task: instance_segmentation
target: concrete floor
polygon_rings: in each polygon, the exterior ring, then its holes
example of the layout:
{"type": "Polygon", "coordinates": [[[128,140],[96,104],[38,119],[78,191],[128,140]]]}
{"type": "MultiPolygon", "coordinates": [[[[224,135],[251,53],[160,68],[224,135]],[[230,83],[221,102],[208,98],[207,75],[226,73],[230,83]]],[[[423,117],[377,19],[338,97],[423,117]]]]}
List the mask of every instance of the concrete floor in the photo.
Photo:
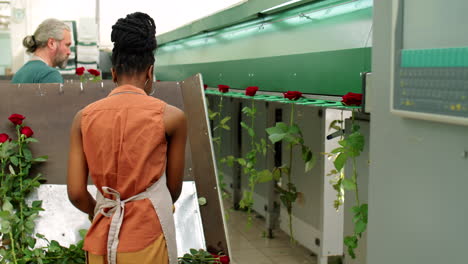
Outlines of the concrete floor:
{"type": "Polygon", "coordinates": [[[224,201],[224,208],[228,211],[227,226],[231,249],[231,263],[236,264],[316,264],[317,260],[316,256],[308,250],[300,245],[292,245],[289,241],[289,236],[279,229],[275,230],[273,239],[266,238],[265,231],[265,222],[263,218],[253,217],[252,225],[248,228],[247,213],[240,211],[226,209],[231,207],[228,201],[224,201]]]}

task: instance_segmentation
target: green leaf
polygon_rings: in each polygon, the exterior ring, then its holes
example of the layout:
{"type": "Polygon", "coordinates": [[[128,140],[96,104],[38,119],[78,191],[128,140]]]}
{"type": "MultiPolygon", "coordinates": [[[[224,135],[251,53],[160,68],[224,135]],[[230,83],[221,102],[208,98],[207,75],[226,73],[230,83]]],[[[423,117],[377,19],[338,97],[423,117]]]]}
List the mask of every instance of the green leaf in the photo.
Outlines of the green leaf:
{"type": "Polygon", "coordinates": [[[11,163],[16,166],[18,166],[19,162],[17,157],[15,156],[11,156],[10,159],[11,163]]]}
{"type": "Polygon", "coordinates": [[[353,206],[351,209],[351,211],[355,214],[360,214],[361,212],[361,208],[358,206],[353,206]]]}
{"type": "Polygon", "coordinates": [[[285,134],[270,134],[269,138],[270,140],[273,144],[282,140],[287,134],[283,133],[285,134]]]}
{"type": "Polygon", "coordinates": [[[341,153],[335,158],[334,165],[337,171],[341,171],[341,170],[344,166],[347,160],[347,155],[345,153],[341,153]]]}
{"type": "Polygon", "coordinates": [[[353,236],[346,236],[344,240],[344,244],[349,247],[352,248],[356,248],[357,246],[357,237],[353,236]]]}
{"type": "Polygon", "coordinates": [[[255,135],[255,133],[253,129],[252,128],[248,128],[248,130],[247,130],[250,137],[254,137],[255,135]]]}
{"type": "Polygon", "coordinates": [[[224,124],[223,125],[231,119],[231,118],[232,117],[228,116],[224,118],[220,121],[220,124],[224,124]]]}
{"type": "Polygon", "coordinates": [[[298,125],[294,124],[290,127],[289,126],[289,130],[288,132],[292,134],[296,134],[300,133],[300,127],[299,129],[298,125]]]}
{"type": "Polygon", "coordinates": [[[220,114],[217,112],[213,112],[209,114],[209,118],[210,120],[214,120],[217,116],[218,115],[220,114]]]}
{"type": "Polygon", "coordinates": [[[27,138],[25,141],[25,142],[30,143],[38,143],[39,141],[37,139],[33,138],[29,137],[31,138],[27,138]]]}
{"type": "Polygon", "coordinates": [[[11,227],[10,222],[6,221],[2,221],[1,225],[0,226],[0,232],[3,233],[9,233],[11,231],[11,227]]]}
{"type": "Polygon", "coordinates": [[[25,223],[25,227],[31,230],[33,230],[35,226],[34,222],[32,221],[26,221],[25,223]]]}
{"type": "Polygon", "coordinates": [[[268,135],[275,134],[280,134],[285,132],[280,129],[276,127],[269,127],[271,128],[267,128],[266,131],[268,135]]]}
{"type": "Polygon", "coordinates": [[[356,184],[353,180],[349,179],[344,179],[342,182],[343,188],[346,190],[356,190],[356,184]]]}
{"type": "Polygon", "coordinates": [[[48,160],[48,156],[42,156],[37,158],[36,158],[31,161],[33,162],[46,162],[48,160]]]}
{"type": "Polygon", "coordinates": [[[32,155],[31,151],[27,148],[24,148],[23,150],[23,154],[26,160],[28,161],[32,160],[32,155]]]}
{"type": "Polygon", "coordinates": [[[12,152],[12,151],[15,147],[15,143],[9,142],[11,141],[7,141],[1,144],[0,145],[0,158],[5,159],[9,158],[12,152]]]}
{"type": "Polygon", "coordinates": [[[246,114],[247,115],[251,115],[252,113],[252,112],[251,108],[247,107],[245,107],[242,109],[242,113],[246,114]]]}
{"type": "Polygon", "coordinates": [[[330,153],[335,154],[340,153],[345,151],[346,150],[342,147],[337,148],[333,149],[330,153]]]}
{"type": "Polygon", "coordinates": [[[13,209],[14,209],[13,205],[11,204],[9,200],[5,200],[3,203],[2,210],[5,211],[10,212],[8,213],[13,213],[13,209]]]}
{"type": "Polygon", "coordinates": [[[307,147],[303,147],[302,150],[302,157],[305,162],[306,162],[312,159],[312,152],[307,147]]]}
{"type": "Polygon", "coordinates": [[[287,132],[289,130],[289,126],[286,123],[282,122],[278,122],[276,123],[276,127],[277,127],[283,131],[283,132],[287,132]]]}
{"type": "Polygon", "coordinates": [[[361,207],[361,212],[363,219],[363,220],[366,224],[368,220],[368,204],[362,204],[361,207]]]}
{"type": "Polygon", "coordinates": [[[39,201],[33,201],[32,203],[32,207],[37,207],[35,208],[40,207],[42,206],[42,200],[37,200],[39,201]]]}
{"type": "Polygon", "coordinates": [[[353,157],[359,156],[360,154],[363,150],[364,146],[364,142],[365,140],[363,135],[359,132],[354,132],[346,139],[348,143],[347,144],[348,148],[349,147],[351,153],[349,154],[353,157]]]}
{"type": "Polygon", "coordinates": [[[277,169],[276,168],[273,172],[272,176],[274,180],[278,181],[279,179],[280,181],[281,175],[281,170],[277,169]]]}
{"type": "Polygon", "coordinates": [[[0,220],[8,220],[10,218],[11,214],[9,211],[0,211],[0,220]]]}
{"type": "Polygon", "coordinates": [[[34,248],[34,247],[36,243],[36,239],[35,239],[32,237],[27,237],[26,240],[27,243],[30,248],[34,248]]]}
{"type": "Polygon", "coordinates": [[[329,126],[329,130],[333,129],[338,130],[340,130],[343,129],[339,126],[337,125],[340,124],[344,121],[340,120],[335,120],[331,122],[329,126]]]}
{"type": "Polygon", "coordinates": [[[273,174],[268,170],[261,170],[257,175],[257,182],[262,183],[268,182],[272,180],[273,178],[273,174]]]}
{"type": "Polygon", "coordinates": [[[246,165],[246,160],[242,158],[238,158],[237,161],[239,164],[239,165],[244,166],[246,165]]]}
{"type": "Polygon", "coordinates": [[[271,127],[266,129],[267,133],[271,135],[272,134],[276,134],[287,133],[289,129],[289,128],[286,124],[282,122],[277,122],[274,127],[271,127]]]}
{"type": "Polygon", "coordinates": [[[367,224],[365,223],[361,220],[355,223],[355,232],[356,234],[360,234],[364,232],[366,230],[367,224]]]}
{"type": "Polygon", "coordinates": [[[249,129],[249,127],[246,123],[242,121],[243,122],[240,122],[241,127],[247,130],[249,129]]]}
{"type": "Polygon", "coordinates": [[[316,161],[317,160],[315,155],[314,155],[311,160],[307,161],[305,164],[305,172],[307,172],[311,170],[313,168],[314,168],[316,161]]]}
{"type": "Polygon", "coordinates": [[[228,156],[224,158],[224,162],[230,167],[232,167],[234,165],[235,157],[231,155],[229,156],[228,156]]]}

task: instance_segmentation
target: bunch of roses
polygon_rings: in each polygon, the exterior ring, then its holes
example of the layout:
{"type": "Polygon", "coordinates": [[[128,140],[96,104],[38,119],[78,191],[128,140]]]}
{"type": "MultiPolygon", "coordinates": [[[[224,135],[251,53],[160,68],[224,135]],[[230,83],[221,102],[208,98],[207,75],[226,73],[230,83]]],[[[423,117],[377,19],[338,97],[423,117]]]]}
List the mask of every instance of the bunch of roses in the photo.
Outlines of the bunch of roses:
{"type": "Polygon", "coordinates": [[[102,80],[100,71],[95,69],[89,69],[87,70],[83,67],[78,67],[75,72],[76,74],[76,75],[80,76],[80,81],[83,82],[87,81],[88,79],[95,82],[98,81],[102,80]],[[92,76],[88,78],[85,74],[86,71],[92,76]]]}
{"type": "MultiPolygon", "coordinates": [[[[32,129],[28,126],[23,126],[23,120],[26,118],[22,115],[18,114],[13,114],[8,118],[14,125],[19,126],[19,131],[21,135],[27,138],[31,137],[34,133],[32,129]]],[[[9,136],[9,135],[5,133],[1,133],[0,136],[0,144],[12,140],[9,136]]]]}

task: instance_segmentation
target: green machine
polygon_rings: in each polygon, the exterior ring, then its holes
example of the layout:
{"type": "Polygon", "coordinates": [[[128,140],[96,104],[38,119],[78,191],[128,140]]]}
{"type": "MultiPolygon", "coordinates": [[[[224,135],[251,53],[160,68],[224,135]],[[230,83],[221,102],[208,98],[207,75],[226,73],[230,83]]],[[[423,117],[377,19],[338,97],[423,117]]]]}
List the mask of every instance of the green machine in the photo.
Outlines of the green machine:
{"type": "Polygon", "coordinates": [[[156,55],[156,75],[159,80],[168,81],[181,80],[198,72],[202,73],[205,83],[214,88],[219,84],[229,85],[233,88],[242,89],[248,86],[259,86],[261,91],[280,92],[295,90],[309,94],[341,96],[349,92],[362,93],[360,73],[371,71],[372,0],[356,0],[292,1],[296,6],[285,10],[281,6],[265,8],[267,1],[247,1],[252,7],[266,10],[252,10],[248,12],[238,6],[226,14],[217,14],[158,37],[160,46],[156,55]],[[250,3],[265,3],[264,6],[250,3]]]}

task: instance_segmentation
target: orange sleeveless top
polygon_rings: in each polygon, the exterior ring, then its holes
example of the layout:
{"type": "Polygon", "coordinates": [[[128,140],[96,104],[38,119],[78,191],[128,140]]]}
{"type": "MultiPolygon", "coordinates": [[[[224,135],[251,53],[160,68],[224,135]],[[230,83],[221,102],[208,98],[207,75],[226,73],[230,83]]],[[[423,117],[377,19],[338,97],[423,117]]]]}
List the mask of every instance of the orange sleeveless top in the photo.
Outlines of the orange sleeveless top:
{"type": "MultiPolygon", "coordinates": [[[[125,85],[116,88],[105,98],[90,104],[82,110],[81,128],[84,152],[91,177],[99,191],[104,186],[111,187],[119,192],[123,200],[140,193],[159,179],[165,171],[167,147],[163,117],[166,103],[158,99],[146,95],[144,91],[131,85],[125,85]]],[[[144,249],[156,240],[163,233],[156,213],[151,202],[147,199],[126,203],[124,218],[119,237],[118,252],[134,252],[144,249]]],[[[94,220],[86,236],[83,249],[96,255],[107,255],[107,237],[111,219],[99,214],[94,220]]],[[[108,199],[112,197],[105,195],[108,199]]]]}

